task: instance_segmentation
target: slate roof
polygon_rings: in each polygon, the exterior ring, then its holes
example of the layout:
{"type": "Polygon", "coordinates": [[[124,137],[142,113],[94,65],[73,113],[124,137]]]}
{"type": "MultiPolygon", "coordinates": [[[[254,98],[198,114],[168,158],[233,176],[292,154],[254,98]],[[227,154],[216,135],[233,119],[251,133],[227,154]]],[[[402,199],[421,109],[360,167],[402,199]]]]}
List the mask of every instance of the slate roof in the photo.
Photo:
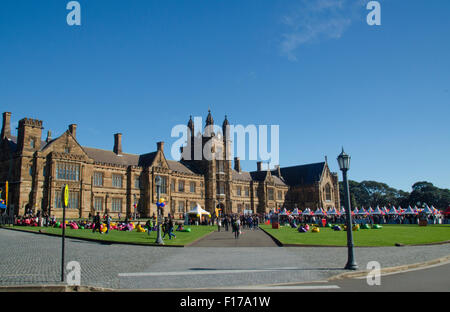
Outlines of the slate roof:
{"type": "MultiPolygon", "coordinates": [[[[326,162],[317,163],[297,166],[290,167],[280,168],[281,175],[284,180],[287,184],[291,186],[302,185],[309,185],[314,183],[320,181],[323,171],[326,162]]],[[[271,171],[272,175],[278,175],[277,170],[271,171]]]]}
{"type": "Polygon", "coordinates": [[[252,177],[249,172],[245,172],[243,171],[239,172],[235,170],[232,170],[232,180],[241,181],[249,182],[252,181],[252,177]]]}
{"type": "MultiPolygon", "coordinates": [[[[127,166],[134,166],[147,167],[151,165],[153,161],[157,154],[157,152],[154,152],[141,155],[128,154],[124,153],[120,155],[115,154],[113,151],[110,151],[87,147],[83,147],[86,154],[96,162],[103,163],[122,165],[127,166]]],[[[189,174],[196,174],[186,166],[179,162],[171,160],[167,160],[170,169],[177,172],[189,174]]]]}
{"type": "Polygon", "coordinates": [[[83,147],[84,152],[85,151],[89,158],[93,159],[95,162],[113,164],[127,166],[138,166],[140,161],[140,155],[128,154],[124,153],[120,155],[115,154],[113,151],[102,150],[100,149],[87,147],[83,147]]]}
{"type": "Polygon", "coordinates": [[[189,174],[197,174],[183,164],[177,161],[169,160],[167,160],[167,162],[169,166],[170,169],[177,172],[189,174]]]}

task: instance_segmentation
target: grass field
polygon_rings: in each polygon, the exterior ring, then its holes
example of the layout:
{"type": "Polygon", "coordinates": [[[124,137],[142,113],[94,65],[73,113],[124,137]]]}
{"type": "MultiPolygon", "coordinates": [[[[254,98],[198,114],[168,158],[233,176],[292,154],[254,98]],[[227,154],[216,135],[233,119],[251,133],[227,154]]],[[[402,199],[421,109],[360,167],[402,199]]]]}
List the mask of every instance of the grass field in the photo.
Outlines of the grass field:
{"type": "MultiPolygon", "coordinates": [[[[424,244],[450,241],[450,225],[431,225],[424,227],[420,227],[417,225],[383,225],[383,229],[371,229],[367,230],[353,231],[354,245],[359,247],[386,246],[393,246],[397,243],[408,245],[424,244]]],[[[339,246],[346,246],[347,242],[347,235],[346,231],[335,231],[330,228],[320,228],[320,233],[312,233],[311,230],[306,233],[300,233],[295,229],[286,226],[276,230],[267,225],[260,226],[283,244],[306,245],[317,245],[324,246],[328,245],[339,246]]]]}
{"type": "MultiPolygon", "coordinates": [[[[65,233],[66,237],[90,239],[106,242],[111,242],[130,243],[148,245],[155,245],[156,236],[156,232],[152,231],[150,235],[146,233],[140,233],[135,230],[130,232],[126,231],[110,230],[108,234],[93,233],[92,230],[87,229],[83,229],[74,230],[66,227],[65,233]]],[[[176,246],[183,246],[193,242],[202,237],[215,230],[218,227],[212,226],[183,226],[186,228],[191,228],[191,232],[179,232],[173,231],[177,238],[170,240],[167,235],[164,239],[165,245],[176,246]]],[[[47,227],[15,226],[14,229],[37,232],[40,230],[44,233],[62,235],[62,229],[58,228],[47,227]]]]}

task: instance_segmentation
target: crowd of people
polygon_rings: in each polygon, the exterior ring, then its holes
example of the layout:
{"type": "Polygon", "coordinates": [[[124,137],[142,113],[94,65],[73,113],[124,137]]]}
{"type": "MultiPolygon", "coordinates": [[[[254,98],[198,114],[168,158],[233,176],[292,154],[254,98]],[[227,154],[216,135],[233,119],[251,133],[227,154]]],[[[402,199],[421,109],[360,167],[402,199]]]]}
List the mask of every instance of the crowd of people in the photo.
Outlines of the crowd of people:
{"type": "Polygon", "coordinates": [[[262,216],[255,214],[251,215],[251,214],[242,215],[234,214],[229,215],[224,215],[219,217],[215,219],[215,224],[216,222],[218,229],[219,233],[222,229],[227,232],[230,230],[233,232],[235,239],[238,239],[243,229],[255,230],[259,228],[259,225],[262,220],[262,216]]]}
{"type": "MultiPolygon", "coordinates": [[[[367,224],[371,225],[376,224],[418,224],[421,217],[419,214],[404,214],[402,215],[396,214],[372,215],[369,214],[365,215],[352,215],[352,223],[362,225],[367,224]]],[[[280,225],[297,224],[316,224],[320,225],[327,224],[345,224],[347,219],[346,214],[342,214],[338,215],[310,215],[280,216],[280,225]]],[[[449,217],[431,214],[423,217],[427,219],[427,224],[444,224],[449,223],[449,217]]]]}

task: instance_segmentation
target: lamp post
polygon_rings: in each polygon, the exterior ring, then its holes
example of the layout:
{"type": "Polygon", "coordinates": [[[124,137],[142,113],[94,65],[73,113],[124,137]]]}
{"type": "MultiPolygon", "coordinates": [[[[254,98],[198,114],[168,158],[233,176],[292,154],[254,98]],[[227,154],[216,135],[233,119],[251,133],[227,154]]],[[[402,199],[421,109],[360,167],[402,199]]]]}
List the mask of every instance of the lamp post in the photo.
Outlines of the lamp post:
{"type": "Polygon", "coordinates": [[[351,157],[345,153],[343,147],[341,153],[337,158],[340,169],[343,173],[343,177],[345,200],[346,207],[347,227],[347,237],[348,257],[348,261],[344,269],[351,270],[357,270],[358,266],[355,261],[354,258],[353,245],[354,247],[353,241],[352,228],[351,209],[350,196],[347,176],[347,172],[350,167],[350,161],[351,157]]]}
{"type": "Polygon", "coordinates": [[[164,242],[161,236],[161,217],[159,205],[160,193],[161,182],[161,178],[160,176],[156,176],[155,178],[155,182],[157,193],[157,238],[155,242],[156,244],[160,245],[164,245],[164,242]]]}
{"type": "Polygon", "coordinates": [[[136,201],[136,197],[137,197],[135,193],[134,196],[134,206],[133,204],[134,208],[134,219],[136,220],[137,213],[136,209],[137,209],[136,201]]]}

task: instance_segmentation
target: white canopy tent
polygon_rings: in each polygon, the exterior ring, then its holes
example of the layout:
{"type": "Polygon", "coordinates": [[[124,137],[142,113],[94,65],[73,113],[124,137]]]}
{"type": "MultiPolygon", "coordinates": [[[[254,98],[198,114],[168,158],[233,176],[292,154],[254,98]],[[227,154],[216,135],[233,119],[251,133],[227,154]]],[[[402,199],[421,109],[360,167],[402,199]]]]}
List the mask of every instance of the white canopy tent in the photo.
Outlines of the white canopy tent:
{"type": "Polygon", "coordinates": [[[211,214],[207,211],[201,208],[201,207],[197,202],[197,205],[190,211],[186,214],[192,215],[196,215],[194,216],[201,217],[202,215],[206,215],[210,217],[211,217],[211,214]]]}

